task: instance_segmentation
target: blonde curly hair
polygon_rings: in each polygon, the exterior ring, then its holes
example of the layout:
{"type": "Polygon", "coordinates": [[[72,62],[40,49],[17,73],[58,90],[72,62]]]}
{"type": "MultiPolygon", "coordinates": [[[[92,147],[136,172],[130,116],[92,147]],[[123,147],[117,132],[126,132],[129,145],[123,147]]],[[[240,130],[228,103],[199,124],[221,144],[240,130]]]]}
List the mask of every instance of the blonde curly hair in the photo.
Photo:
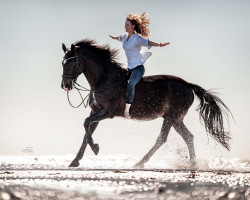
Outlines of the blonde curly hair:
{"type": "Polygon", "coordinates": [[[134,28],[137,33],[142,35],[143,37],[148,38],[150,34],[149,26],[150,22],[149,23],[149,18],[145,12],[144,12],[140,15],[136,15],[132,13],[128,14],[126,20],[131,22],[132,25],[135,25],[135,28],[134,28]]]}

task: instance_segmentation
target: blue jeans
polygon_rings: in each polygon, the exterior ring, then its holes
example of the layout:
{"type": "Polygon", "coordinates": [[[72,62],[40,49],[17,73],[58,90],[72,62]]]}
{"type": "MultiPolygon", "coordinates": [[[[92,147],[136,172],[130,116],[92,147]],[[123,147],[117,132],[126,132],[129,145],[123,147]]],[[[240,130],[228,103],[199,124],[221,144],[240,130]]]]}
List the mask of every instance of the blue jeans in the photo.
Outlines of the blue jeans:
{"type": "Polygon", "coordinates": [[[137,66],[138,67],[132,69],[128,69],[128,73],[131,74],[130,77],[130,79],[127,86],[127,92],[125,101],[127,104],[131,104],[134,98],[135,91],[135,87],[136,85],[141,79],[145,72],[145,70],[144,65],[141,65],[137,66]]]}

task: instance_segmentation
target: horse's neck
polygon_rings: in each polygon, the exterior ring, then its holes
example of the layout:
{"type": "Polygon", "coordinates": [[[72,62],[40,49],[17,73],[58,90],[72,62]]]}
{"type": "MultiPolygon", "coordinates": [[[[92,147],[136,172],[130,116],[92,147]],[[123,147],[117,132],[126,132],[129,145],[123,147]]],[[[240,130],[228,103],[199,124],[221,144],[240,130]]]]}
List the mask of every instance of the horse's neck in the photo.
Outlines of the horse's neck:
{"type": "Polygon", "coordinates": [[[91,88],[92,89],[96,89],[96,86],[99,80],[103,73],[103,69],[101,69],[101,68],[98,64],[94,63],[87,63],[86,67],[85,65],[85,70],[83,72],[91,88]]]}
{"type": "Polygon", "coordinates": [[[105,63],[99,63],[92,61],[88,61],[88,63],[86,63],[86,68],[83,72],[92,90],[93,89],[99,89],[104,87],[109,87],[117,82],[122,81],[126,76],[126,72],[124,72],[124,69],[114,66],[107,66],[107,64],[105,63]]]}
{"type": "Polygon", "coordinates": [[[103,61],[92,59],[86,59],[86,58],[82,60],[82,64],[84,67],[84,68],[83,72],[91,88],[92,89],[96,90],[98,86],[100,81],[103,81],[109,72],[110,71],[107,71],[106,63],[101,62],[103,61]]]}

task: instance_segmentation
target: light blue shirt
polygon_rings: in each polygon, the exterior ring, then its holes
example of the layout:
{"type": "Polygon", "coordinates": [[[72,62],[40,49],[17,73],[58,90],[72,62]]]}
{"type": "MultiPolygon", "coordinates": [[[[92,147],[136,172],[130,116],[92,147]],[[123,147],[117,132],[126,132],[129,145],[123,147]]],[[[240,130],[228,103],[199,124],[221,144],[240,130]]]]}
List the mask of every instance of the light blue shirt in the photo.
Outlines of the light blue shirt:
{"type": "Polygon", "coordinates": [[[149,39],[146,39],[141,36],[136,34],[132,34],[129,39],[130,40],[127,40],[128,36],[127,32],[125,35],[122,35],[118,37],[118,40],[122,42],[123,42],[123,46],[127,58],[128,66],[129,69],[132,69],[140,65],[143,65],[147,59],[149,57],[153,54],[144,50],[142,50],[142,46],[150,48],[148,45],[149,39]]]}

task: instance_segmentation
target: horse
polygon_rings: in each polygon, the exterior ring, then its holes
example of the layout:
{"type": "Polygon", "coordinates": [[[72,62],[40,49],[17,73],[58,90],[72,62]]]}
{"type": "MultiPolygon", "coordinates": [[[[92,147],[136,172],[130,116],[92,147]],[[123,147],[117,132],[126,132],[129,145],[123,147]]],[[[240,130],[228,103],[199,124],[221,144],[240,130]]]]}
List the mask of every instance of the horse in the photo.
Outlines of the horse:
{"type": "MultiPolygon", "coordinates": [[[[169,132],[172,127],[179,133],[184,140],[188,148],[191,167],[196,165],[195,157],[196,158],[193,141],[194,137],[183,122],[183,120],[194,100],[194,95],[196,95],[200,101],[198,108],[200,120],[206,131],[214,140],[230,151],[229,139],[231,139],[229,131],[225,130],[223,121],[231,113],[229,109],[220,98],[211,91],[203,89],[200,85],[190,83],[178,77],[170,75],[155,75],[143,77],[136,86],[135,97],[130,109],[131,120],[153,120],[157,118],[163,118],[163,125],[154,145],[142,159],[133,166],[136,168],[143,168],[145,164],[151,157],[167,140],[169,132]]],[[[88,143],[92,150],[97,155],[99,151],[99,145],[94,142],[92,136],[100,121],[109,118],[120,117],[124,117],[125,101],[128,80],[129,78],[127,69],[123,68],[121,63],[117,62],[117,56],[118,50],[111,49],[109,45],[98,45],[94,40],[84,39],[71,44],[71,48],[66,48],[65,44],[61,44],[65,55],[62,63],[63,71],[61,87],[68,92],[74,88],[77,79],[79,75],[84,74],[90,86],[88,103],[91,109],[90,115],[84,121],[85,134],[80,148],[76,156],[68,167],[78,167],[86,149],[88,143]]]]}

